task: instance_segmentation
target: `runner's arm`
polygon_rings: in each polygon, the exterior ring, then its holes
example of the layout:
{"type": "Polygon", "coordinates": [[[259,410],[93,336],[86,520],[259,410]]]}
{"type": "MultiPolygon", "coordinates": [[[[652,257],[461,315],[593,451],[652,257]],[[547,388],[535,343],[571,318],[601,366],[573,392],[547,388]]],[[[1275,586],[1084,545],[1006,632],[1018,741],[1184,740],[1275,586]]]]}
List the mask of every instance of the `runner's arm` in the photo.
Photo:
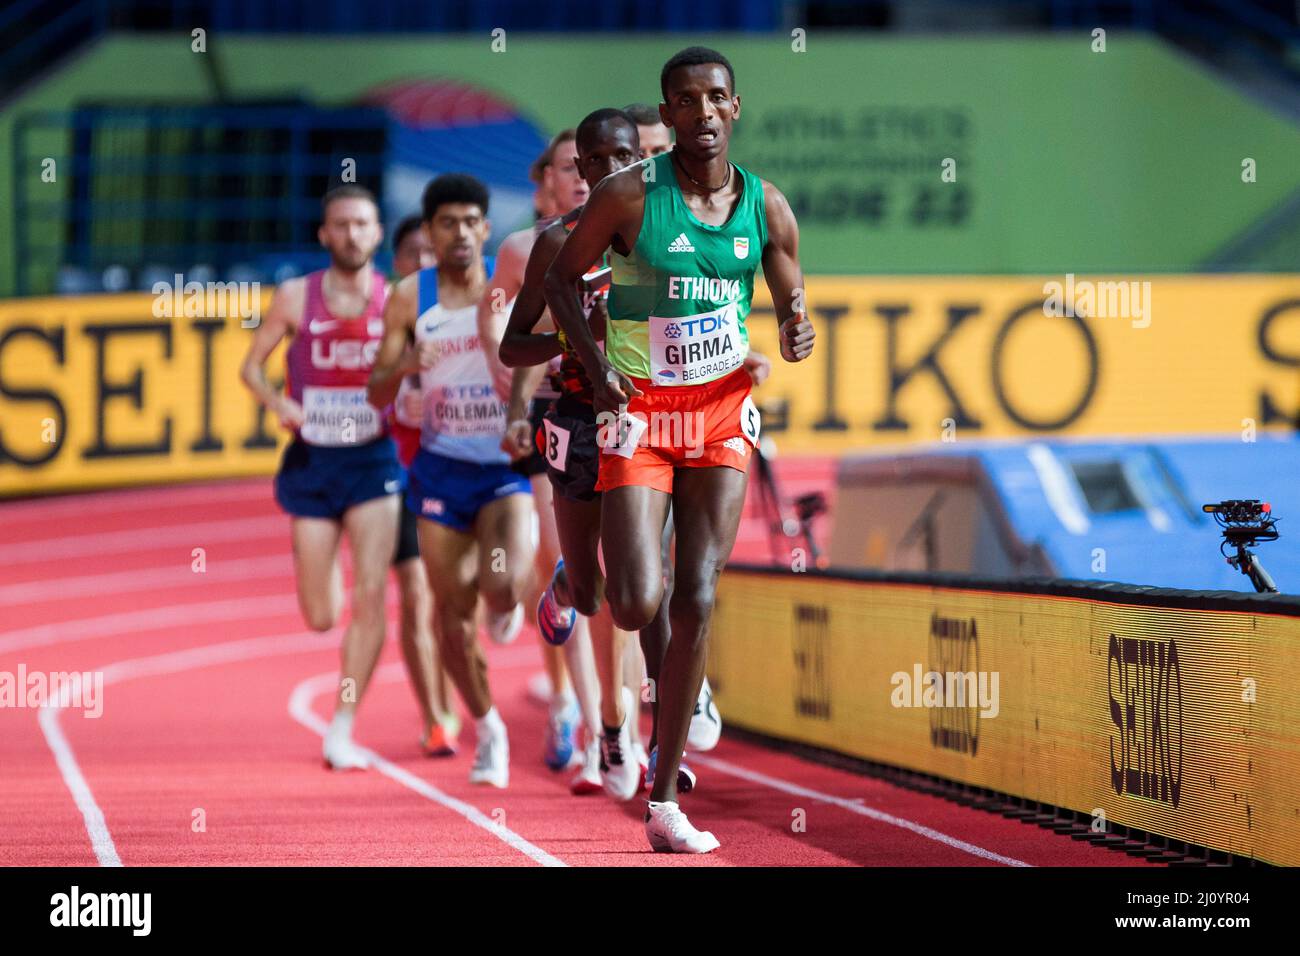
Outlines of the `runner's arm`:
{"type": "Polygon", "coordinates": [[[600,348],[584,314],[576,283],[590,266],[632,225],[638,231],[643,188],[636,165],[605,178],[594,189],[577,222],[546,273],[545,293],[553,318],[579,356],[593,385],[595,406],[599,412],[627,405],[628,398],[640,393],[628,378],[615,370],[600,348]]]}
{"type": "Polygon", "coordinates": [[[508,398],[510,383],[510,370],[500,361],[499,352],[506,321],[506,306],[519,295],[526,263],[524,252],[527,235],[513,233],[499,247],[494,272],[478,304],[476,316],[480,343],[486,357],[495,388],[503,400],[508,398]]]}
{"type": "Polygon", "coordinates": [[[280,284],[274,291],[269,309],[256,328],[241,367],[241,380],[262,406],[277,414],[285,426],[294,427],[301,425],[303,420],[302,408],[296,402],[273,387],[266,378],[265,363],[282,340],[296,332],[305,299],[305,279],[295,278],[280,284]]]}
{"type": "Polygon", "coordinates": [[[521,366],[513,369],[511,388],[507,411],[507,428],[500,447],[516,461],[532,452],[533,427],[528,414],[528,407],[531,396],[535,393],[548,367],[544,364],[533,366],[521,366]]]}
{"type": "MultiPolygon", "coordinates": [[[[554,225],[545,230],[534,244],[530,252],[520,288],[500,342],[499,355],[501,362],[510,367],[542,366],[562,351],[558,336],[554,332],[537,333],[533,331],[546,308],[543,286],[547,269],[564,241],[565,233],[562,227],[554,225]]],[[[519,377],[517,372],[513,381],[518,383],[519,377]]],[[[484,309],[480,303],[480,320],[484,309]]],[[[534,378],[535,383],[541,380],[539,375],[534,378]]]]}
{"type": "Polygon", "coordinates": [[[788,362],[802,361],[812,353],[815,331],[806,313],[804,280],[798,257],[798,229],[796,220],[785,197],[771,183],[764,183],[768,230],[768,241],[763,251],[762,264],[765,279],[770,292],[778,320],[781,356],[788,362]]]}
{"type": "Polygon", "coordinates": [[[393,402],[397,394],[403,377],[418,372],[420,365],[417,350],[410,347],[411,335],[415,325],[420,274],[416,272],[400,281],[388,298],[384,312],[384,334],[370,376],[367,388],[368,401],[376,408],[384,408],[393,402]]]}

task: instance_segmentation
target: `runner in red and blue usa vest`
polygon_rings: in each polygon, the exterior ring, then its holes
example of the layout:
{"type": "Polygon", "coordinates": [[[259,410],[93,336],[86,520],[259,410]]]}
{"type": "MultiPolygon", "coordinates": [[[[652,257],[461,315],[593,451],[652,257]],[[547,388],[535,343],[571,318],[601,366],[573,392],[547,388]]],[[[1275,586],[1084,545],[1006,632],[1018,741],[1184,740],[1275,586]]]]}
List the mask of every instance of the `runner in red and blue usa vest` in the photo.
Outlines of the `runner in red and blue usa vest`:
{"type": "Polygon", "coordinates": [[[500,447],[505,431],[505,404],[497,394],[477,329],[477,306],[487,286],[489,269],[482,252],[489,233],[487,188],[466,174],[443,174],[432,181],[424,192],[422,216],[438,265],[406,277],[395,288],[386,309],[384,337],[370,377],[369,398],[378,407],[392,402],[404,377],[418,373],[423,397],[421,446],[411,464],[407,504],[419,514],[420,551],[434,595],[441,660],[476,723],[477,741],[470,782],[506,787],[509,775],[509,748],[505,725],[493,704],[477,630],[477,602],[481,594],[488,609],[488,634],[500,644],[513,640],[523,621],[522,597],[531,577],[534,546],[532,502],[528,479],[510,468],[510,458],[500,447]]]}
{"type": "Polygon", "coordinates": [[[653,619],[663,599],[661,536],[671,502],[677,533],[674,589],[669,599],[670,638],[659,678],[658,768],[644,822],[648,840],[655,851],[705,853],[720,846],[715,835],[694,828],[678,805],[678,768],[702,682],[717,580],[733,546],[745,497],[750,450],[758,445],[759,421],[744,363],[754,275],[760,264],[774,303],[783,359],[800,362],[811,354],[815,333],[805,314],[796,220],[780,190],[728,160],[729,136],[741,110],[732,65],[718,51],[693,46],[673,56],[661,69],[661,118],[675,130],[675,149],[608,176],[593,191],[579,220],[544,277],[547,304],[589,374],[597,416],[606,422],[597,487],[602,493],[601,538],[607,576],[606,596],[616,625],[638,630],[653,619]],[[603,351],[591,331],[574,284],[608,248],[613,271],[603,351]]]}
{"type": "Polygon", "coordinates": [[[334,627],[342,611],[343,591],[338,555],[342,534],[346,530],[353,564],[351,619],[343,637],[341,679],[335,713],[324,739],[323,752],[327,764],[336,769],[361,769],[369,764],[367,753],[352,742],[352,720],[384,644],[386,627],[384,600],[387,571],[395,552],[404,475],[386,425],[386,413],[367,402],[366,383],[382,337],[387,288],[384,276],[372,267],[372,257],[383,237],[374,196],[362,187],[345,184],[325,194],[318,238],[332,259],[329,268],[281,284],[256,331],[242,367],[242,379],[263,406],[273,411],[296,436],[285,450],[275,482],[276,501],[290,515],[299,602],[308,626],[323,631],[334,627]],[[273,350],[288,336],[286,393],[282,393],[267,382],[264,365],[273,350]]]}

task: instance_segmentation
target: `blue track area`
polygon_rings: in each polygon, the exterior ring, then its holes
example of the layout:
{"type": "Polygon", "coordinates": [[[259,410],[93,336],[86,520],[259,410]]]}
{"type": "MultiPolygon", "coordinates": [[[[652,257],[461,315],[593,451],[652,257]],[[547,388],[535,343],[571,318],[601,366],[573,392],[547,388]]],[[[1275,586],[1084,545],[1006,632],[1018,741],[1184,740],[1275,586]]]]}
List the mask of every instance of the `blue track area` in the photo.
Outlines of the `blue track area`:
{"type": "Polygon", "coordinates": [[[948,452],[976,457],[1016,534],[1027,544],[1038,543],[1062,578],[1109,580],[1162,587],[1250,591],[1250,583],[1219,556],[1220,533],[1211,516],[1201,513],[1201,504],[1232,498],[1255,498],[1270,502],[1279,521],[1280,541],[1262,545],[1256,552],[1284,593],[1300,592],[1300,438],[1261,436],[1256,442],[1228,439],[1167,439],[1140,442],[1032,443],[948,452]]]}

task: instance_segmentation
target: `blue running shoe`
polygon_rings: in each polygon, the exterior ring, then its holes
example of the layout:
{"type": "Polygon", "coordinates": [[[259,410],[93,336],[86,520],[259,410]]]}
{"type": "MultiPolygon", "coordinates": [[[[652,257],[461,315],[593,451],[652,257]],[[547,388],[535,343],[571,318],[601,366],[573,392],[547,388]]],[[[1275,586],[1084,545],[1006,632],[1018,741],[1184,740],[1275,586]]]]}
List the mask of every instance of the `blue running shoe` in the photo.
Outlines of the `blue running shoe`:
{"type": "Polygon", "coordinates": [[[569,608],[563,613],[557,605],[554,594],[554,587],[556,578],[565,565],[562,558],[557,563],[551,580],[539,601],[536,614],[539,631],[548,643],[555,646],[563,645],[570,637],[576,625],[578,616],[575,608],[569,608]]]}
{"type": "MultiPolygon", "coordinates": [[[[677,787],[679,793],[687,793],[693,790],[697,781],[696,774],[683,762],[678,764],[677,787]]],[[[648,791],[653,789],[657,763],[657,746],[650,751],[648,767],[645,774],[645,786],[648,791]]]]}
{"type": "Polygon", "coordinates": [[[569,766],[575,754],[576,738],[576,727],[581,715],[576,700],[571,700],[557,710],[552,710],[547,722],[545,742],[544,761],[551,770],[558,772],[569,766]]]}

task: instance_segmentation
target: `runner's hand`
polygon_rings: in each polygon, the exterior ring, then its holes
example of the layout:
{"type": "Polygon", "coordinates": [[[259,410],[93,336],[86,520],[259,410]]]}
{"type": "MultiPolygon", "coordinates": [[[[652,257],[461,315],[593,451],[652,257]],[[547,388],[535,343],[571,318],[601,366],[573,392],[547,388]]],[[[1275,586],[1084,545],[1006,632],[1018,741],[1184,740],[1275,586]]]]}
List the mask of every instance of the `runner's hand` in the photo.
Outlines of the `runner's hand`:
{"type": "Polygon", "coordinates": [[[419,421],[423,415],[423,395],[419,389],[408,389],[401,397],[403,415],[410,421],[419,421]]]}
{"type": "Polygon", "coordinates": [[[771,368],[771,362],[764,354],[751,350],[744,360],[744,366],[750,375],[753,387],[760,386],[770,374],[771,368]]]}
{"type": "Polygon", "coordinates": [[[431,369],[436,364],[440,349],[437,341],[426,340],[419,343],[416,348],[417,365],[414,371],[431,369]]]}
{"type": "Polygon", "coordinates": [[[597,412],[607,411],[616,413],[627,406],[631,398],[642,394],[626,375],[607,365],[593,382],[593,404],[597,412]]]}
{"type": "Polygon", "coordinates": [[[811,355],[816,332],[804,312],[797,312],[780,324],[779,332],[781,357],[788,362],[799,362],[811,355]]]}
{"type": "Polygon", "coordinates": [[[295,400],[287,396],[280,396],[272,409],[279,418],[282,426],[289,429],[298,429],[305,423],[305,416],[302,406],[295,400]]]}
{"type": "Polygon", "coordinates": [[[520,418],[510,422],[500,444],[500,449],[510,455],[513,462],[529,455],[533,450],[533,431],[531,422],[526,418],[520,418]]]}

